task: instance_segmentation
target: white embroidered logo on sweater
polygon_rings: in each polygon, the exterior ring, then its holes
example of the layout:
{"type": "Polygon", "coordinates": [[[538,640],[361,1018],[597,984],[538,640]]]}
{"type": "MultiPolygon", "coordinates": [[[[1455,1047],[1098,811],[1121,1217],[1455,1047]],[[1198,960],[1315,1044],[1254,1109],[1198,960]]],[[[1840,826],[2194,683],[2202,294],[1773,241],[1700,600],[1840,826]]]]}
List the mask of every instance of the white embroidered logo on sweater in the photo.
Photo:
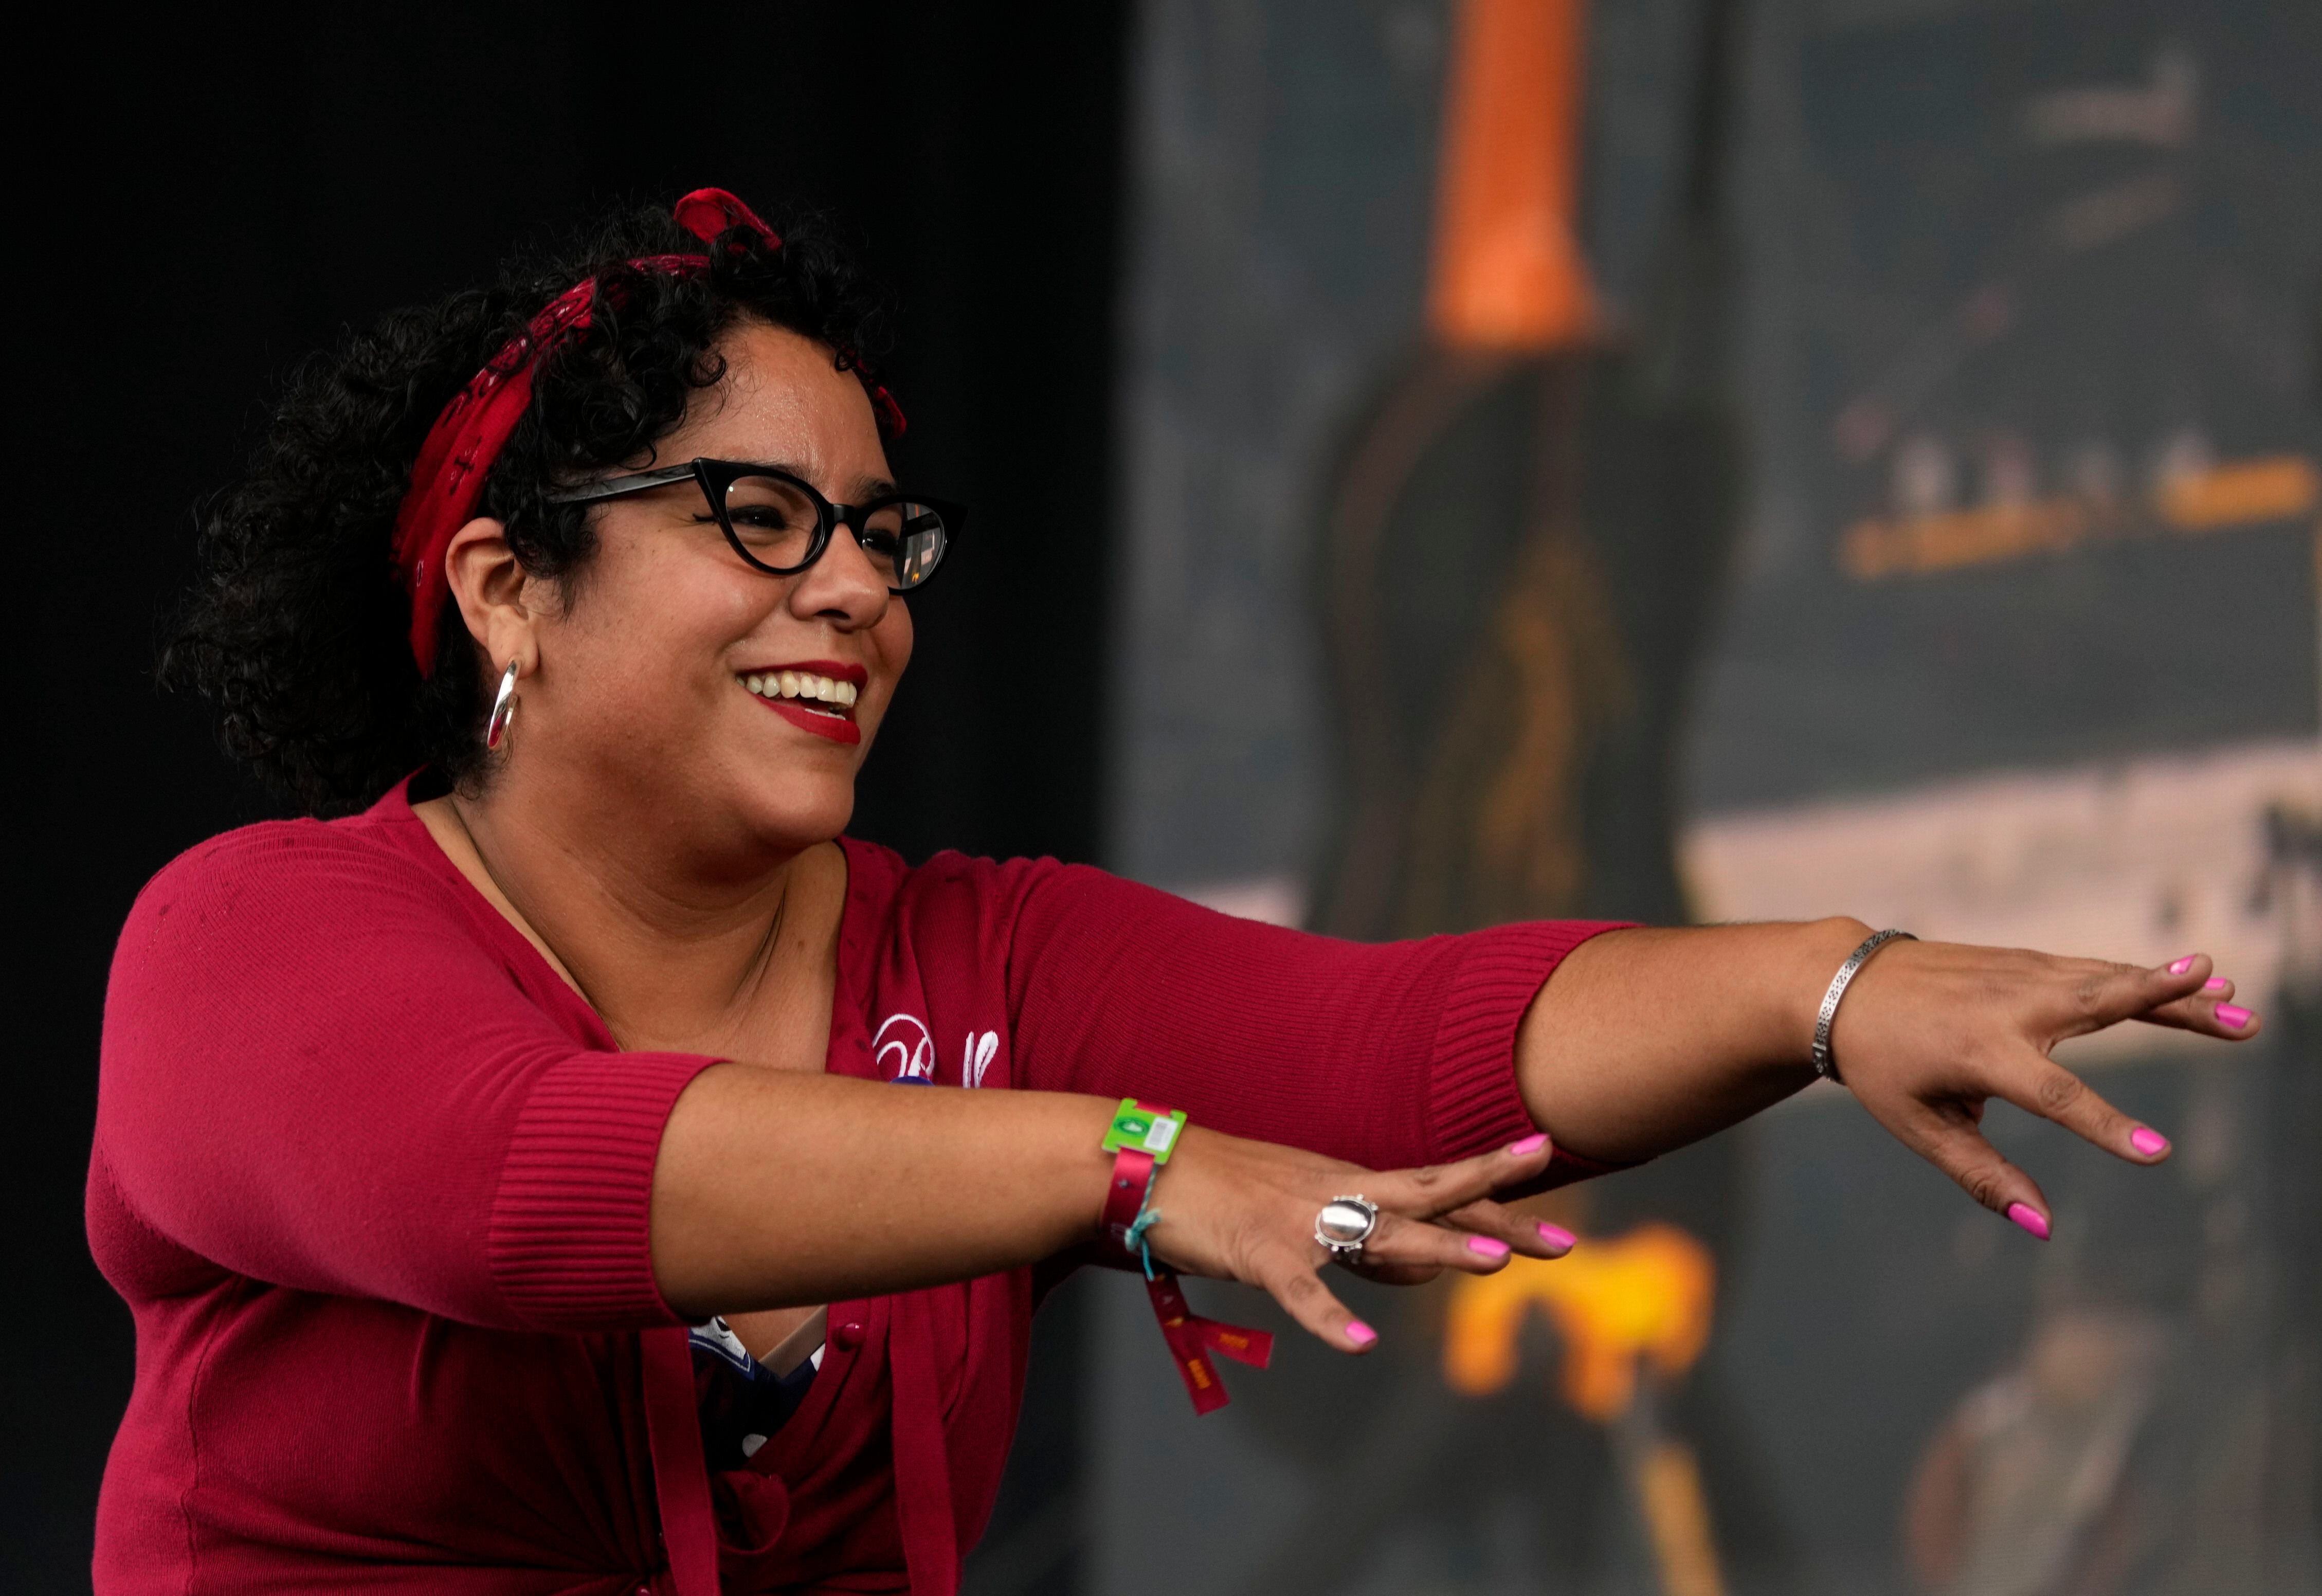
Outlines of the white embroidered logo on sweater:
{"type": "Polygon", "coordinates": [[[987,1069],[996,1052],[998,1042],[997,1032],[984,1032],[980,1035],[972,1031],[967,1035],[963,1053],[963,1084],[971,1087],[981,1087],[987,1069]]]}
{"type": "Polygon", "coordinates": [[[896,1013],[882,1023],[873,1040],[875,1066],[891,1080],[932,1083],[935,1078],[936,1047],[925,1024],[909,1013],[896,1013]]]}
{"type": "MultiPolygon", "coordinates": [[[[882,1022],[874,1036],[873,1047],[875,1065],[890,1081],[932,1085],[936,1081],[937,1049],[925,1023],[908,1013],[895,1013],[882,1022]]],[[[998,1046],[997,1032],[967,1032],[961,1058],[961,1085],[980,1088],[998,1046]]]]}

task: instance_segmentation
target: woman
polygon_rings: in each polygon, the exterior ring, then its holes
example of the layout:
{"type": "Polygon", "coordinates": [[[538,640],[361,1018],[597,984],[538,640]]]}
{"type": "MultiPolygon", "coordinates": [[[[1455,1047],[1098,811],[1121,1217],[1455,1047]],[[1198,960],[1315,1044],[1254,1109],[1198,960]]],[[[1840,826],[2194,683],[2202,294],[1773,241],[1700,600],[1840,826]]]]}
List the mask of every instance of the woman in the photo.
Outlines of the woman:
{"type": "MultiPolygon", "coordinates": [[[[1571,1239],[1494,1199],[1648,1158],[1735,1122],[1832,1070],[1886,1126],[1994,1209],[2044,1237],[2047,1203],[1977,1132],[1984,1100],[2000,1096],[2140,1163],[2168,1152],[2046,1056],[2054,1042],[2128,1018],[2242,1038],[2257,1027],[2199,955],[2159,970],[1871,937],[1858,921],[1669,931],[1552,923],[1371,948],[1230,920],[1087,869],[941,856],[920,869],[846,837],[855,777],[911,654],[910,595],[951,553],[964,512],[896,492],[884,451],[902,415],[863,367],[865,303],[848,263],[810,224],[769,228],[726,194],[613,223],[574,255],[386,321],[300,369],[245,479],[208,514],[203,579],[166,666],[220,704],[228,746],[319,816],[216,837],[162,871],[133,910],[112,972],[88,1205],[94,1251],[137,1317],[138,1373],[99,1509],[100,1590],[338,1586],[471,1591],[951,1591],[997,1489],[1038,1295],[1076,1261],[1129,1261],[1258,1285],[1331,1347],[1359,1354],[1376,1340],[1321,1278],[1332,1257],[1393,1282],[1559,1254],[1571,1239]],[[1135,1109],[1124,1097],[1189,1115],[1174,1144],[1135,1109]]],[[[1194,1388],[1214,1383],[1182,1323],[1169,1341],[1194,1388]]]]}

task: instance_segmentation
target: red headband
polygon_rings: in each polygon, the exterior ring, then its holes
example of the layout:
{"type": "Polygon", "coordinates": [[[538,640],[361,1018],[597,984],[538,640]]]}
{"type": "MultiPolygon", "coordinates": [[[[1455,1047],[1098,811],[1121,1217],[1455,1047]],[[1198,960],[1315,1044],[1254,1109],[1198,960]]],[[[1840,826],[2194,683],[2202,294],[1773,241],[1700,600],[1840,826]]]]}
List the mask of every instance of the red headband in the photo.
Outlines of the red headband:
{"type": "MultiPolygon", "coordinates": [[[[530,402],[535,360],[557,342],[590,326],[597,284],[593,278],[571,288],[546,306],[520,334],[503,346],[440,414],[422,445],[394,525],[392,553],[411,600],[410,643],[422,677],[432,676],[436,650],[436,622],[449,588],[443,560],[453,535],[474,517],[485,479],[530,402]]],[[[707,187],[686,195],[674,207],[674,219],[707,244],[732,227],[746,228],[775,249],[782,240],[737,197],[723,190],[707,187]]],[[[904,416],[887,389],[864,374],[852,351],[841,349],[841,358],[864,380],[883,433],[899,437],[905,429],[904,416]]],[[[708,270],[707,255],[660,255],[631,260],[632,267],[685,278],[708,270]]]]}

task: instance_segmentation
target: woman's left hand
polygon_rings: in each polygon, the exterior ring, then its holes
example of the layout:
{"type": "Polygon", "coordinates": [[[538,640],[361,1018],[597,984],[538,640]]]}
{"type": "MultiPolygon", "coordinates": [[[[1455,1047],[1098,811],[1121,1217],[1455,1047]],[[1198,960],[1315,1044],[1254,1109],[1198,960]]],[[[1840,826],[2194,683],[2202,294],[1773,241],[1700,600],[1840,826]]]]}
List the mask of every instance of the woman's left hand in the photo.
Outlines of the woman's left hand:
{"type": "Polygon", "coordinates": [[[2213,976],[2210,958],[2199,953],[2158,969],[1952,944],[1897,941],[1878,950],[1848,988],[1832,1028],[1832,1051],[1843,1082],[1885,1128],[1953,1178],[1977,1200],[2045,1240],[2052,1211],[2034,1180],[1999,1154],[1981,1132],[1983,1108],[1994,1097],[2056,1123],[2124,1160],[2149,1165],[2168,1157],[2167,1137],[2119,1112],[2051,1055],[2057,1044],[2133,1019],[2230,1040],[2247,1040],[2261,1029],[2255,1016],[2232,1004],[2233,983],[2213,976]]]}

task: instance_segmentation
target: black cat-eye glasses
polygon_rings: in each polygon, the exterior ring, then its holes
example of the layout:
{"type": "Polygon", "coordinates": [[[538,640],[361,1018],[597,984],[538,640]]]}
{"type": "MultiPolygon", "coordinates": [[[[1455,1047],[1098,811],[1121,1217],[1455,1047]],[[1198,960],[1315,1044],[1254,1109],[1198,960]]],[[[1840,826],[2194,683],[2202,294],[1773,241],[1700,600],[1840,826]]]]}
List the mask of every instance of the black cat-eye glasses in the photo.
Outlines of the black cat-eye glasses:
{"type": "Polygon", "coordinates": [[[695,481],[730,545],[749,565],[770,574],[790,576],[809,568],[826,551],[836,528],[846,525],[893,594],[907,593],[925,585],[942,563],[959,534],[967,512],[963,505],[900,494],[883,496],[861,506],[834,505],[810,485],[779,467],[702,458],[679,465],[617,477],[548,495],[549,503],[594,503],[695,481]]]}

